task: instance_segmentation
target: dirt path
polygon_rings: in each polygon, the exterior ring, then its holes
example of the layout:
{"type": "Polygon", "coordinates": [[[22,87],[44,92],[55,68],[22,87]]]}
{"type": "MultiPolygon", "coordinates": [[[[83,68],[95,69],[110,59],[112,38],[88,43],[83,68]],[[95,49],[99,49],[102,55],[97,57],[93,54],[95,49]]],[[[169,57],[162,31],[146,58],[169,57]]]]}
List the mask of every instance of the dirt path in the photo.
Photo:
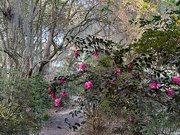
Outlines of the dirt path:
{"type": "Polygon", "coordinates": [[[83,115],[82,114],[78,114],[77,117],[71,117],[73,116],[68,113],[73,112],[77,109],[69,109],[65,110],[57,111],[57,109],[53,109],[51,110],[50,110],[48,114],[49,114],[49,118],[48,121],[44,121],[43,123],[43,127],[40,133],[40,135],[79,135],[79,132],[78,131],[74,132],[72,129],[71,131],[69,127],[75,124],[76,123],[81,123],[83,121],[82,117],[79,117],[83,115]],[[71,125],[66,124],[68,123],[71,123],[71,125]],[[67,120],[67,123],[64,121],[67,120]]]}

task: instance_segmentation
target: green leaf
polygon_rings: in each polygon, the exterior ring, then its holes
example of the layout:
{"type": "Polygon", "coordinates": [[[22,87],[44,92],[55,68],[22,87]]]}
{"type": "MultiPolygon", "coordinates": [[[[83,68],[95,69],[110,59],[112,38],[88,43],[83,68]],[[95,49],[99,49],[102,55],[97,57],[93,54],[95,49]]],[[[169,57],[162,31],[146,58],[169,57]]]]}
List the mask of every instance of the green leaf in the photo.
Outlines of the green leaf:
{"type": "Polygon", "coordinates": [[[49,115],[47,114],[46,113],[43,117],[43,120],[47,121],[49,119],[49,115]]]}
{"type": "Polygon", "coordinates": [[[180,1],[179,0],[176,4],[176,6],[179,6],[180,5],[180,1]]]}

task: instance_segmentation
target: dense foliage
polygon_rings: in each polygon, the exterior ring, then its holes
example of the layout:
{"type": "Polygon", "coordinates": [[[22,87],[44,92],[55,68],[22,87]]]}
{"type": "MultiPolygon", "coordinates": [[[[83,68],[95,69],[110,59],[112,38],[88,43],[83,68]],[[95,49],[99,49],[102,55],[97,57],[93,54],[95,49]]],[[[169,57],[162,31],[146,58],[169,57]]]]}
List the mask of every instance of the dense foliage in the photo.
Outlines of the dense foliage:
{"type": "Polygon", "coordinates": [[[30,78],[21,78],[17,75],[20,73],[13,71],[15,72],[5,72],[9,75],[14,75],[6,79],[1,79],[0,82],[0,130],[0,134],[4,135],[21,134],[29,134],[36,133],[40,130],[42,121],[44,116],[45,116],[45,111],[50,105],[50,101],[48,97],[47,96],[47,89],[48,83],[44,81],[42,77],[40,76],[34,76],[30,78]]]}

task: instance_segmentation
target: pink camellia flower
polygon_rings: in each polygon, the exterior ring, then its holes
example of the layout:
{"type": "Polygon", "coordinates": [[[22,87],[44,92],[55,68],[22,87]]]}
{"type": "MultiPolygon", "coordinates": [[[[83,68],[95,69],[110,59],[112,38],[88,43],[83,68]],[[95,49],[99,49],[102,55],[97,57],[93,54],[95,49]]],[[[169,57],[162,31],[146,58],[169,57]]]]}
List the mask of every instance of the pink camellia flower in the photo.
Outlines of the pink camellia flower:
{"type": "Polygon", "coordinates": [[[121,74],[122,74],[122,70],[121,70],[118,68],[116,68],[115,71],[116,73],[121,74]]]}
{"type": "Polygon", "coordinates": [[[56,95],[57,94],[51,93],[49,95],[52,99],[56,99],[57,98],[56,95]]]}
{"type": "Polygon", "coordinates": [[[133,69],[129,74],[132,76],[136,75],[135,74],[135,71],[133,69]]]}
{"type": "Polygon", "coordinates": [[[172,96],[174,93],[175,92],[171,89],[168,89],[166,92],[166,93],[168,97],[172,97],[172,96]]]}
{"type": "Polygon", "coordinates": [[[78,51],[76,51],[74,52],[74,56],[76,59],[79,54],[78,51]]]}
{"type": "Polygon", "coordinates": [[[54,78],[50,79],[50,82],[53,82],[54,80],[54,78]]]}
{"type": "Polygon", "coordinates": [[[129,119],[130,122],[133,122],[133,118],[131,116],[129,119]]]}
{"type": "Polygon", "coordinates": [[[85,70],[86,69],[86,65],[83,63],[82,62],[79,66],[80,70],[85,70]]]}
{"type": "Polygon", "coordinates": [[[60,83],[64,83],[65,82],[65,78],[64,77],[60,77],[59,82],[60,83]]]}
{"type": "Polygon", "coordinates": [[[159,89],[161,86],[161,84],[159,84],[154,81],[153,82],[149,84],[149,87],[152,89],[159,89]]]}
{"type": "Polygon", "coordinates": [[[129,132],[130,131],[126,130],[125,129],[124,134],[129,134],[129,132]]]}
{"type": "Polygon", "coordinates": [[[127,65],[128,68],[132,68],[132,65],[130,64],[127,65]]]}
{"type": "Polygon", "coordinates": [[[26,112],[30,112],[31,110],[31,108],[26,108],[26,112]]]}
{"type": "Polygon", "coordinates": [[[49,91],[52,91],[53,89],[52,85],[51,87],[50,85],[48,88],[49,91]]]}
{"type": "Polygon", "coordinates": [[[114,78],[111,82],[114,84],[118,81],[114,78]]]}
{"type": "Polygon", "coordinates": [[[84,85],[86,89],[89,89],[93,87],[93,85],[91,81],[89,81],[84,84],[84,85]]]}
{"type": "Polygon", "coordinates": [[[64,91],[61,93],[62,97],[67,97],[67,93],[64,91]]]}
{"type": "Polygon", "coordinates": [[[93,54],[96,58],[97,56],[98,58],[99,54],[98,52],[94,52],[93,54]]]}
{"type": "Polygon", "coordinates": [[[173,76],[172,79],[175,84],[180,84],[180,78],[177,76],[173,76]]]}
{"type": "Polygon", "coordinates": [[[55,99],[55,103],[54,101],[55,105],[55,106],[59,107],[60,105],[60,99],[55,99]]]}

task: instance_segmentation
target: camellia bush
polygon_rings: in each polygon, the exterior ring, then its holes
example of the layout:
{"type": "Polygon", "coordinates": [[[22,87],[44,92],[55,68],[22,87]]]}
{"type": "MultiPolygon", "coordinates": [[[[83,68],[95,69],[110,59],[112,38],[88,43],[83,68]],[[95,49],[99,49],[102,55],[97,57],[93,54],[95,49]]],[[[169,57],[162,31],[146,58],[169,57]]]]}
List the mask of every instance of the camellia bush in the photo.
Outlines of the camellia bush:
{"type": "MultiPolygon", "coordinates": [[[[66,88],[68,86],[68,82],[79,79],[84,80],[78,85],[84,87],[84,91],[81,95],[80,105],[85,112],[87,120],[87,126],[89,122],[89,134],[97,134],[104,131],[103,123],[106,123],[106,116],[112,117],[116,117],[118,123],[122,123],[110,132],[112,133],[142,135],[146,134],[149,135],[170,134],[179,129],[180,125],[180,65],[180,41],[179,43],[180,35],[179,26],[172,21],[172,25],[168,24],[161,29],[157,25],[156,29],[149,29],[145,31],[140,40],[126,47],[120,45],[109,40],[104,40],[93,36],[89,36],[85,39],[77,37],[77,38],[68,39],[75,47],[74,58],[79,59],[79,63],[78,72],[70,75],[55,77],[52,81],[48,89],[50,95],[54,101],[55,106],[60,107],[64,102],[63,98],[67,97],[66,88]]],[[[164,20],[156,20],[157,22],[164,20]]]]}

